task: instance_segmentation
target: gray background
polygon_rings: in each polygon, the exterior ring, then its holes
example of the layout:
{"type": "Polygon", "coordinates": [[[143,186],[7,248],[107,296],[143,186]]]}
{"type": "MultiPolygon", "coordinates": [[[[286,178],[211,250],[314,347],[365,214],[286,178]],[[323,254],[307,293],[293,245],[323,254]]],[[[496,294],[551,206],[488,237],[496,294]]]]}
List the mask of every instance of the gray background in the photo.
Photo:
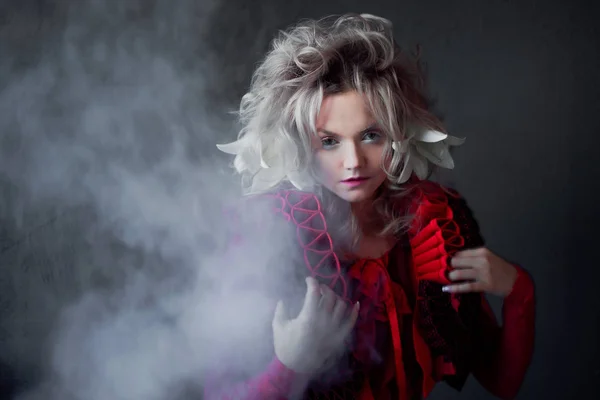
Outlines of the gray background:
{"type": "MultiPolygon", "coordinates": [[[[599,398],[600,390],[597,269],[598,183],[600,176],[598,148],[599,80],[598,1],[423,0],[419,1],[209,1],[2,1],[0,5],[0,146],[0,388],[6,399],[36,382],[46,362],[51,328],[59,310],[89,288],[119,285],[123,264],[143,258],[143,266],[154,264],[114,230],[115,221],[106,224],[105,202],[96,201],[105,191],[91,190],[83,182],[95,182],[94,166],[120,162],[131,170],[149,168],[172,143],[175,134],[165,138],[169,120],[177,120],[180,137],[188,140],[185,152],[198,165],[224,163],[212,145],[234,138],[234,120],[229,114],[248,85],[251,71],[266,49],[270,36],[300,18],[347,12],[367,12],[387,17],[395,24],[397,40],[408,46],[421,45],[429,73],[431,91],[451,133],[469,138],[456,152],[456,169],[442,176],[469,199],[491,249],[525,266],[535,277],[538,293],[537,339],[534,358],[519,399],[599,398]],[[150,81],[150,100],[137,103],[140,120],[125,112],[112,121],[120,127],[110,137],[141,144],[141,154],[130,156],[131,146],[106,145],[111,140],[95,142],[92,129],[83,133],[70,124],[88,103],[98,104],[109,89],[131,85],[116,101],[105,104],[105,111],[119,113],[131,103],[127,98],[150,81]],[[67,42],[83,60],[92,60],[84,67],[88,89],[69,89],[73,70],[62,53],[67,42]],[[44,147],[50,143],[91,145],[96,153],[66,159],[44,147]],[[91,50],[106,42],[109,55],[98,61],[91,50]],[[164,74],[155,60],[166,60],[170,67],[164,74]],[[54,70],[49,79],[39,71],[54,70]],[[118,56],[117,48],[126,49],[126,56],[118,56]]],[[[440,384],[431,399],[491,399],[472,378],[461,395],[440,384]]]]}

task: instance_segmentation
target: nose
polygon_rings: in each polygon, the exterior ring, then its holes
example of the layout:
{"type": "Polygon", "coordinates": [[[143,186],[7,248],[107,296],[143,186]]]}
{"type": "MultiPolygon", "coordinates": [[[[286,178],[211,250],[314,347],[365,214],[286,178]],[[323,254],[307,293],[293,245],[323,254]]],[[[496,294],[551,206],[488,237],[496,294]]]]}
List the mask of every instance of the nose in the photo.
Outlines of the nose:
{"type": "Polygon", "coordinates": [[[353,143],[348,143],[345,149],[344,158],[344,168],[350,170],[354,170],[360,168],[363,164],[363,155],[361,151],[360,147],[353,143]]]}

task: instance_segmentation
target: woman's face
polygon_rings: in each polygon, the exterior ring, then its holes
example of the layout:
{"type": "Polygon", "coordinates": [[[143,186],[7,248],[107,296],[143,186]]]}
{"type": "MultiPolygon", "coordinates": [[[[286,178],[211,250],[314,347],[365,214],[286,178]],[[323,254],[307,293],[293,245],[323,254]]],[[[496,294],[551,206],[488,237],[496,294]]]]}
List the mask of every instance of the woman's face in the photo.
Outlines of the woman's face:
{"type": "Polygon", "coordinates": [[[313,141],[314,155],[316,159],[319,180],[329,190],[344,200],[352,203],[356,203],[372,199],[376,190],[380,187],[387,177],[381,166],[387,139],[384,133],[379,130],[362,97],[355,90],[325,97],[322,104],[317,120],[317,136],[313,141]]]}

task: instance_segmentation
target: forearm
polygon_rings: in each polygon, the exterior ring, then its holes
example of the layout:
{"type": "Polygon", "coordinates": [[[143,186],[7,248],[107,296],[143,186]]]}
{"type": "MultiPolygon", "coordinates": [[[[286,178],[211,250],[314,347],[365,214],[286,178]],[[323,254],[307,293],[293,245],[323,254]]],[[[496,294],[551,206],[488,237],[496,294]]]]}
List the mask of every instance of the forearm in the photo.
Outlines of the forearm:
{"type": "Polygon", "coordinates": [[[518,268],[519,274],[512,291],[504,300],[503,309],[503,321],[501,328],[496,325],[492,315],[483,323],[479,332],[478,348],[473,372],[478,381],[491,393],[503,399],[511,399],[515,397],[521,386],[531,361],[534,346],[535,326],[535,292],[533,282],[525,270],[518,268]]]}

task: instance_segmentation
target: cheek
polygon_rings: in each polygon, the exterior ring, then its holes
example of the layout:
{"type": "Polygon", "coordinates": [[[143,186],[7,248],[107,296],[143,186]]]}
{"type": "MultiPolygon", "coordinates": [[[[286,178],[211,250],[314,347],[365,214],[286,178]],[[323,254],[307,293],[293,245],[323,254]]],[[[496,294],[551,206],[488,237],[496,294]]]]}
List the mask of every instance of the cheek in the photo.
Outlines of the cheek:
{"type": "Polygon", "coordinates": [[[370,156],[372,176],[375,177],[375,181],[379,184],[383,183],[387,179],[387,175],[384,168],[388,170],[391,164],[392,154],[386,155],[383,147],[382,147],[376,151],[373,151],[370,156]]]}
{"type": "Polygon", "coordinates": [[[331,153],[320,150],[315,152],[314,157],[315,164],[318,177],[322,180],[327,180],[332,178],[335,174],[335,160],[331,153]]]}
{"type": "Polygon", "coordinates": [[[392,158],[392,154],[386,155],[384,150],[384,146],[379,146],[381,147],[374,148],[370,151],[369,155],[369,159],[370,165],[380,167],[383,165],[387,168],[391,163],[392,158]]]}

